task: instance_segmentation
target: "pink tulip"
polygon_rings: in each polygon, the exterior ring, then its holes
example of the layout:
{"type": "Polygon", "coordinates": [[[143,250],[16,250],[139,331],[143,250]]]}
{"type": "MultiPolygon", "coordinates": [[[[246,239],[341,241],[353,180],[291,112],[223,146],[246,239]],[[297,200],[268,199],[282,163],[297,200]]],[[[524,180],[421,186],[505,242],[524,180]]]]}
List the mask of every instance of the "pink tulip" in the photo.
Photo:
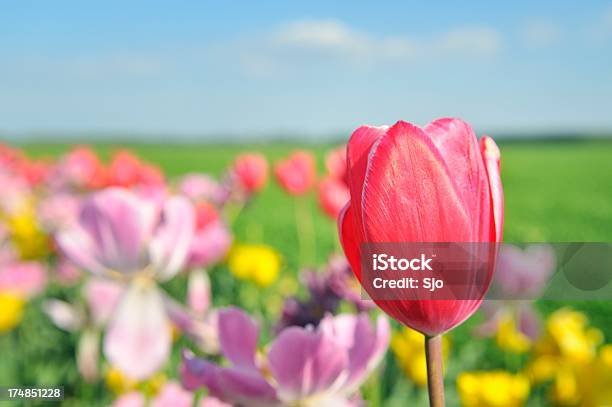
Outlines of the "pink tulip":
{"type": "MultiPolygon", "coordinates": [[[[123,395],[113,403],[112,407],[144,407],[148,405],[152,407],[189,407],[193,406],[194,394],[185,390],[177,382],[171,381],[164,384],[155,397],[151,401],[149,405],[144,395],[136,390],[123,395]]],[[[202,407],[230,407],[229,405],[211,397],[204,397],[197,406],[202,407]]]]}
{"type": "Polygon", "coordinates": [[[124,150],[115,153],[109,167],[108,172],[109,177],[108,181],[110,186],[129,187],[139,185],[162,184],[164,181],[162,171],[153,165],[141,162],[134,154],[124,150]]]}
{"type": "Polygon", "coordinates": [[[104,353],[112,364],[134,379],[143,379],[160,368],[169,355],[171,340],[168,318],[162,293],[154,282],[168,280],[176,274],[185,263],[193,234],[195,219],[193,208],[186,199],[178,197],[168,198],[162,208],[128,190],[117,188],[110,188],[94,194],[83,203],[78,222],[74,225],[58,234],[57,241],[62,252],[81,268],[99,276],[122,281],[126,286],[125,291],[111,318],[110,325],[104,340],[104,353]]]}
{"type": "Polygon", "coordinates": [[[54,169],[54,176],[53,183],[58,183],[62,186],[69,186],[75,188],[84,188],[93,189],[105,186],[107,179],[107,174],[103,165],[96,154],[91,148],[84,146],[80,146],[73,149],[61,159],[54,169]]]}
{"type": "MultiPolygon", "coordinates": [[[[390,127],[378,127],[362,126],[353,133],[347,147],[347,175],[350,192],[350,201],[339,217],[340,240],[353,271],[366,290],[371,286],[362,279],[361,261],[364,243],[441,242],[498,242],[502,239],[503,216],[503,194],[500,176],[500,152],[491,138],[483,137],[479,143],[471,127],[459,119],[438,119],[423,128],[401,121],[390,127]]],[[[430,405],[436,407],[444,406],[444,391],[442,367],[442,344],[440,335],[462,323],[476,311],[482,302],[486,289],[469,299],[380,299],[370,294],[378,306],[397,321],[426,335],[425,343],[430,405]]],[[[487,288],[494,272],[495,246],[489,252],[484,278],[487,288]]],[[[480,271],[467,262],[464,275],[474,275],[480,271]]]]}
{"type": "Polygon", "coordinates": [[[221,219],[215,208],[204,202],[196,205],[196,230],[191,244],[187,263],[189,268],[208,267],[213,265],[225,258],[230,248],[233,239],[230,231],[221,219]]]}
{"type": "Polygon", "coordinates": [[[196,202],[204,201],[211,202],[218,204],[224,202],[228,194],[227,190],[215,180],[208,175],[194,173],[183,176],[179,183],[178,190],[179,188],[180,193],[196,202]]]}
{"type": "Polygon", "coordinates": [[[336,219],[346,204],[350,199],[350,193],[348,187],[343,182],[331,177],[325,177],[319,184],[319,203],[324,212],[333,219],[336,219]]]}
{"type": "Polygon", "coordinates": [[[192,390],[205,386],[211,395],[225,402],[237,405],[262,406],[295,405],[306,405],[308,400],[317,400],[317,405],[348,405],[351,397],[380,361],[388,345],[390,329],[387,319],[381,316],[373,327],[365,314],[357,316],[347,314],[334,317],[327,316],[316,329],[293,327],[285,329],[270,345],[265,362],[261,365],[255,356],[259,334],[257,324],[246,314],[234,307],[219,311],[219,331],[222,354],[232,363],[226,368],[196,357],[189,352],[185,352],[181,372],[183,386],[192,390]],[[265,369],[269,376],[262,374],[265,369]]]}
{"type": "Polygon", "coordinates": [[[235,161],[233,167],[233,172],[237,177],[243,188],[249,193],[257,192],[265,186],[268,175],[268,163],[266,159],[262,154],[256,153],[246,153],[238,156],[235,161]]]}
{"type": "MultiPolygon", "coordinates": [[[[503,200],[499,169],[499,150],[490,138],[484,137],[479,144],[469,125],[457,119],[440,119],[422,128],[401,121],[389,128],[363,126],[353,133],[348,146],[348,175],[351,199],[339,219],[341,240],[346,254],[357,277],[361,280],[360,245],[365,242],[496,242],[501,240],[503,219],[503,200]]],[[[483,298],[475,298],[468,300],[376,300],[377,305],[398,321],[429,336],[441,334],[460,324],[477,310],[483,298]]]]}
{"type": "Polygon", "coordinates": [[[46,286],[47,282],[47,276],[44,266],[37,262],[32,261],[24,262],[16,260],[0,264],[0,291],[5,291],[10,292],[20,297],[28,299],[33,297],[42,292],[46,286]]]}
{"type": "Polygon", "coordinates": [[[304,151],[297,151],[284,160],[279,161],[275,167],[275,173],[277,180],[286,192],[292,195],[302,195],[309,191],[314,186],[316,175],[316,166],[314,157],[311,153],[304,151]]]}

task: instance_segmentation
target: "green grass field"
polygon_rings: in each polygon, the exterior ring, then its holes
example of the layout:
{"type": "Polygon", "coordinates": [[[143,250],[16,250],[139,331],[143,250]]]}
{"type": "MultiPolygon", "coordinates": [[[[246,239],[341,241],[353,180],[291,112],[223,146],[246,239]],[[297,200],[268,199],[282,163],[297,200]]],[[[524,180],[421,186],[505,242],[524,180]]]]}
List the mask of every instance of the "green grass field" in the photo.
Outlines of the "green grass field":
{"type": "MultiPolygon", "coordinates": [[[[612,140],[502,142],[502,172],[505,194],[505,240],[511,242],[612,241],[612,140]]],[[[104,404],[111,400],[103,384],[93,385],[78,384],[74,361],[74,336],[60,331],[50,325],[33,304],[28,309],[23,325],[8,337],[0,339],[0,383],[65,384],[69,402],[81,405],[104,404]]],[[[143,158],[157,164],[171,177],[198,171],[220,175],[240,151],[257,150],[263,152],[273,161],[301,146],[315,151],[322,171],[324,154],[332,145],[302,146],[285,144],[271,145],[135,145],[126,146],[143,158]]],[[[284,274],[296,275],[299,270],[293,201],[272,182],[237,221],[234,229],[238,240],[265,242],[281,252],[285,260],[284,274]]],[[[495,368],[507,362],[493,352],[493,345],[486,341],[475,343],[468,334],[476,317],[452,333],[452,359],[447,371],[449,406],[457,403],[453,379],[460,370],[495,368]]],[[[365,386],[364,393],[372,405],[408,405],[406,400],[413,400],[415,405],[422,405],[425,396],[399,374],[390,352],[380,376],[365,386]]],[[[237,302],[256,313],[269,316],[269,311],[253,291],[243,291],[224,276],[213,277],[213,296],[216,306],[237,302]]],[[[607,342],[612,338],[612,302],[563,303],[543,302],[537,305],[545,314],[562,306],[569,306],[586,312],[593,324],[603,330],[607,342]]],[[[322,215],[313,196],[309,203],[315,216],[316,244],[316,264],[324,263],[329,253],[338,247],[334,223],[322,215]]],[[[31,144],[23,146],[26,152],[35,157],[55,157],[69,149],[68,145],[31,144]]],[[[96,148],[104,158],[117,147],[99,144],[96,148]]],[[[171,292],[181,292],[185,288],[178,283],[168,288],[171,292]]],[[[54,294],[66,295],[61,289],[54,294]]]]}

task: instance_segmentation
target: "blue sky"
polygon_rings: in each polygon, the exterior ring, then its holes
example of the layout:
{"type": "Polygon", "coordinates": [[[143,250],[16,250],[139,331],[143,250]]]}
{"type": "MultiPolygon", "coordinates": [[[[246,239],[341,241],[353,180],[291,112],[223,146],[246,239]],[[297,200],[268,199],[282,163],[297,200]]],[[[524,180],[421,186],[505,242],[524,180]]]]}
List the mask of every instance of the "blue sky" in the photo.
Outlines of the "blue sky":
{"type": "Polygon", "coordinates": [[[461,116],[480,131],[523,133],[533,131],[585,131],[612,130],[612,2],[595,1],[421,2],[312,1],[308,2],[261,1],[229,2],[177,1],[35,2],[23,1],[4,4],[0,19],[0,133],[17,137],[31,133],[80,134],[84,132],[131,133],[144,137],[169,133],[191,138],[219,134],[256,138],[271,134],[287,133],[315,135],[346,133],[360,124],[388,124],[401,119],[423,124],[439,116],[461,116]]]}

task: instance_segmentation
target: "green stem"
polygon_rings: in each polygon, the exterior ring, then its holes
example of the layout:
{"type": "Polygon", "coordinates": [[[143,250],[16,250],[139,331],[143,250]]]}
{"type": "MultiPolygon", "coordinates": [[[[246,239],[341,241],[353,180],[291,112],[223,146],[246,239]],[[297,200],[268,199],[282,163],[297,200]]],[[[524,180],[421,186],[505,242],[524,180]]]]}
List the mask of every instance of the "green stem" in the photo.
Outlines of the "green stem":
{"type": "Polygon", "coordinates": [[[425,345],[427,369],[428,388],[430,407],[443,407],[445,404],[444,395],[443,368],[442,345],[442,335],[437,335],[432,337],[426,336],[425,339],[425,345]]]}
{"type": "Polygon", "coordinates": [[[311,212],[307,204],[305,197],[296,197],[294,201],[295,214],[296,218],[296,228],[300,251],[300,266],[304,266],[315,262],[315,243],[314,226],[311,212]]]}

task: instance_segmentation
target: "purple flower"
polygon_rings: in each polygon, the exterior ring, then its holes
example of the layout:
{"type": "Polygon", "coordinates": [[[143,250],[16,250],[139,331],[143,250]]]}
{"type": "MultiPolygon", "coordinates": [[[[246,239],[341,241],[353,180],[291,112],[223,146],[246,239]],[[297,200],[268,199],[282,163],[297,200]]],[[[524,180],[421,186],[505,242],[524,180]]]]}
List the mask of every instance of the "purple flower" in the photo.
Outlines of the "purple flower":
{"type": "Polygon", "coordinates": [[[311,270],[303,272],[301,278],[308,291],[308,297],[304,300],[289,296],[284,302],[280,320],[276,328],[277,332],[289,326],[303,326],[312,325],[317,326],[326,314],[335,314],[342,300],[349,302],[360,312],[370,310],[374,305],[372,301],[362,300],[360,286],[351,271],[348,263],[344,257],[336,256],[331,258],[325,270],[320,272],[311,270]]]}
{"type": "Polygon", "coordinates": [[[112,364],[134,379],[142,379],[152,374],[163,365],[169,355],[171,344],[170,323],[164,303],[164,295],[155,283],[171,279],[183,266],[186,260],[194,231],[195,216],[192,206],[185,198],[177,197],[167,198],[160,207],[156,200],[147,199],[128,190],[119,188],[108,188],[93,195],[83,203],[77,222],[57,234],[58,245],[64,254],[78,266],[98,276],[120,281],[126,287],[122,297],[114,311],[104,341],[104,353],[112,364]]]}
{"type": "Polygon", "coordinates": [[[181,370],[183,385],[190,391],[205,386],[212,396],[231,404],[254,406],[310,405],[323,406],[352,405],[352,397],[359,387],[381,360],[389,342],[390,329],[388,321],[383,315],[379,317],[375,326],[371,324],[366,314],[329,316],[323,319],[317,328],[290,327],[282,331],[270,345],[263,361],[256,358],[259,330],[257,325],[247,314],[236,308],[227,308],[220,311],[218,319],[221,353],[230,362],[230,366],[224,367],[197,357],[185,350],[181,370]]]}
{"type": "Polygon", "coordinates": [[[540,330],[540,317],[530,303],[545,289],[546,285],[556,266],[556,259],[554,250],[550,245],[542,244],[529,245],[524,249],[506,243],[500,250],[492,290],[496,291],[502,300],[486,300],[481,308],[486,320],[476,328],[475,333],[480,336],[489,336],[494,335],[503,319],[509,315],[515,320],[518,331],[533,340],[537,338],[540,330]]]}

